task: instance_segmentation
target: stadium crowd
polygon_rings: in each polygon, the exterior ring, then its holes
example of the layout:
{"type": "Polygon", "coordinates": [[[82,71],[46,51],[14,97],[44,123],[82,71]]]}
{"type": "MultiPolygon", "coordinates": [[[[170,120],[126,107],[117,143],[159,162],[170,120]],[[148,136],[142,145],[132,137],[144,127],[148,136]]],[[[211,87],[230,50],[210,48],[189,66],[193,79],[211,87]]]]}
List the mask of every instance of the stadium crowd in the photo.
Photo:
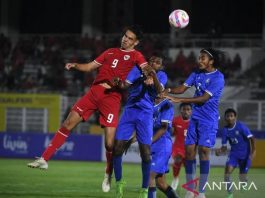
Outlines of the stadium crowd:
{"type": "MultiPolygon", "coordinates": [[[[70,74],[64,71],[64,63],[69,62],[87,62],[91,60],[110,46],[116,46],[119,42],[119,36],[106,37],[104,36],[90,36],[86,34],[82,36],[76,35],[26,35],[13,40],[2,34],[0,36],[0,90],[10,92],[14,91],[23,93],[48,92],[59,92],[69,96],[80,96],[85,88],[93,82],[96,73],[88,73],[86,74],[76,71],[70,74]]],[[[186,57],[181,49],[175,57],[169,57],[168,52],[169,42],[164,39],[157,36],[150,36],[146,35],[139,48],[148,59],[155,50],[161,53],[166,57],[164,62],[165,66],[165,70],[169,77],[169,86],[177,80],[181,83],[184,78],[188,76],[197,64],[197,57],[193,51],[186,57]]],[[[241,58],[238,53],[232,60],[229,58],[225,60],[221,70],[224,74],[226,79],[238,77],[234,75],[241,69],[241,58]]],[[[259,80],[261,85],[263,80],[259,80]]]]}

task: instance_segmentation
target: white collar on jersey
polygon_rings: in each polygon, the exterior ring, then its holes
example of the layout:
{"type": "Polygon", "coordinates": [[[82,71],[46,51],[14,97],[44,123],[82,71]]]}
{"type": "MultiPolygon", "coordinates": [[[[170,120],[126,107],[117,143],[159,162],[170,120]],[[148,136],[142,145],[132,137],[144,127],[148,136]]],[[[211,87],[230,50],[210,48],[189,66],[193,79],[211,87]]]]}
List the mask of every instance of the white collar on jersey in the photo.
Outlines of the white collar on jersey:
{"type": "Polygon", "coordinates": [[[237,123],[237,120],[232,128],[226,128],[229,130],[233,130],[235,127],[237,123]]]}
{"type": "Polygon", "coordinates": [[[205,73],[206,75],[211,74],[212,74],[218,71],[217,69],[211,72],[205,73]]]}

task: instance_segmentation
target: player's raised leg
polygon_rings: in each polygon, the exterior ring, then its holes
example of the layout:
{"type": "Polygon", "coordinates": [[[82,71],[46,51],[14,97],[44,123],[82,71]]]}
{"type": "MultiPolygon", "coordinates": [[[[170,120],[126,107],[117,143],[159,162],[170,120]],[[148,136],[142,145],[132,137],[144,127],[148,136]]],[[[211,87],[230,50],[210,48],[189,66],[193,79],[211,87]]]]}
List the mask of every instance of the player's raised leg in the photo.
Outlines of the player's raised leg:
{"type": "Polygon", "coordinates": [[[103,192],[108,192],[110,191],[112,175],[113,171],[113,163],[112,154],[114,142],[115,133],[116,129],[115,127],[105,127],[105,145],[106,153],[105,151],[106,157],[106,164],[105,175],[102,184],[102,188],[103,192]]]}
{"type": "Polygon", "coordinates": [[[47,162],[59,148],[63,145],[67,138],[70,133],[70,129],[71,131],[76,125],[82,121],[82,117],[76,112],[75,111],[71,111],[68,116],[66,120],[63,122],[62,126],[55,134],[53,138],[50,143],[46,149],[43,153],[41,157],[32,162],[27,164],[29,168],[30,167],[33,168],[48,169],[48,164],[47,162]]]}

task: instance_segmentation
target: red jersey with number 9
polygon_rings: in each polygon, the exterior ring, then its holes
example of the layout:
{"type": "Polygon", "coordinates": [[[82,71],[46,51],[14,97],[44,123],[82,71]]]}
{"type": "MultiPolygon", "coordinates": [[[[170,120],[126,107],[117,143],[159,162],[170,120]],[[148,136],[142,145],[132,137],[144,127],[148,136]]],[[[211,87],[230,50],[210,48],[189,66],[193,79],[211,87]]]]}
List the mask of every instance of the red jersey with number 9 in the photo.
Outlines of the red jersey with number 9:
{"type": "Polygon", "coordinates": [[[99,70],[95,80],[94,80],[93,84],[97,84],[103,82],[111,82],[113,78],[114,77],[118,77],[122,80],[125,80],[129,72],[135,64],[141,66],[147,63],[142,53],[134,49],[129,51],[123,50],[119,48],[110,48],[104,52],[94,60],[96,63],[100,64],[99,70]]]}

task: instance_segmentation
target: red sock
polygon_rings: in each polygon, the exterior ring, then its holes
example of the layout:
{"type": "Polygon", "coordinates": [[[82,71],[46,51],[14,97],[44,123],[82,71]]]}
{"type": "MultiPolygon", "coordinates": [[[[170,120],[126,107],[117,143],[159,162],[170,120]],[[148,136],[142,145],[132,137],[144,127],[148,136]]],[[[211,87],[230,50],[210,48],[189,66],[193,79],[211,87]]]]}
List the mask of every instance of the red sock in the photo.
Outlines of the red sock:
{"type": "Polygon", "coordinates": [[[46,149],[43,153],[42,156],[44,159],[44,160],[48,161],[51,157],[56,151],[58,149],[63,145],[70,132],[69,130],[64,127],[61,127],[55,134],[53,138],[50,143],[46,149]]]}
{"type": "Polygon", "coordinates": [[[179,173],[181,168],[182,162],[178,162],[180,163],[173,163],[172,167],[173,169],[173,175],[175,178],[179,176],[179,173]]]}
{"type": "Polygon", "coordinates": [[[113,169],[112,153],[113,152],[110,152],[106,151],[105,155],[106,153],[106,161],[107,159],[106,164],[107,162],[106,171],[105,169],[106,174],[112,175],[113,169]]]}

